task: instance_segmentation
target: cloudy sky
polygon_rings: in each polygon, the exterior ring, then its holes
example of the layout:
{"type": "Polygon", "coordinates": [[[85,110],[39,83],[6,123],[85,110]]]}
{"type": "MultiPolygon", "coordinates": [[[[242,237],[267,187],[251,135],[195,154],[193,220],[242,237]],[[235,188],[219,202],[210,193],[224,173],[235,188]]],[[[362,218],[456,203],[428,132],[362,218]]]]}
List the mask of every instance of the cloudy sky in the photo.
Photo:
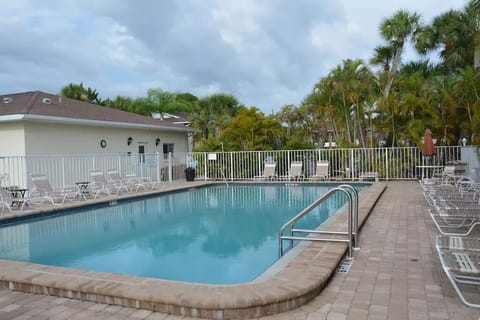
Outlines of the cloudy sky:
{"type": "Polygon", "coordinates": [[[418,12],[427,24],[434,17],[452,8],[459,9],[465,7],[465,0],[272,0],[24,0],[3,1],[0,13],[0,94],[38,90],[55,93],[69,83],[80,83],[98,90],[102,98],[113,98],[119,95],[134,97],[145,96],[148,88],[160,88],[167,91],[190,92],[200,97],[213,93],[222,92],[233,94],[245,105],[258,107],[266,113],[277,111],[285,104],[298,105],[318,80],[346,58],[370,59],[375,46],[381,44],[378,28],[382,19],[390,16],[400,9],[418,12]]]}

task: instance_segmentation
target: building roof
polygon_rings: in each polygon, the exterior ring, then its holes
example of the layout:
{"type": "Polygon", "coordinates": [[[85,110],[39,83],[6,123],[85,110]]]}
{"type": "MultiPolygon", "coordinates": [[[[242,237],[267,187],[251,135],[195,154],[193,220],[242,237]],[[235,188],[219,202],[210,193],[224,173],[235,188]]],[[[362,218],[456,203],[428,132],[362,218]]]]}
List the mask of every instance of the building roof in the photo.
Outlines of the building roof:
{"type": "Polygon", "coordinates": [[[194,131],[194,129],[187,127],[182,123],[176,123],[159,119],[155,119],[137,114],[107,107],[97,105],[39,91],[28,92],[2,95],[0,95],[0,121],[7,121],[24,120],[54,122],[70,123],[94,125],[120,126],[131,127],[146,127],[156,129],[179,131],[194,131]]]}

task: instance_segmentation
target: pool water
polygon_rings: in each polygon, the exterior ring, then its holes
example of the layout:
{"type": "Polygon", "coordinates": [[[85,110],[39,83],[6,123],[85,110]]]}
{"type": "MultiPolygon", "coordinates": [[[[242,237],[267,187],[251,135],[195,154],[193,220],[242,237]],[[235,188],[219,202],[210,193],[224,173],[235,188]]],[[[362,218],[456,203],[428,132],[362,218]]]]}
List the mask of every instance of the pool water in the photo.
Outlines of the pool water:
{"type": "MultiPolygon", "coordinates": [[[[80,269],[202,283],[227,284],[251,281],[261,274],[278,259],[278,231],[283,224],[312,202],[328,191],[333,186],[317,185],[233,185],[229,186],[217,185],[122,202],[110,206],[104,205],[87,208],[71,209],[58,216],[19,223],[0,227],[0,258],[80,269]]],[[[343,194],[338,193],[301,221],[296,227],[315,228],[346,202],[343,194]]]]}

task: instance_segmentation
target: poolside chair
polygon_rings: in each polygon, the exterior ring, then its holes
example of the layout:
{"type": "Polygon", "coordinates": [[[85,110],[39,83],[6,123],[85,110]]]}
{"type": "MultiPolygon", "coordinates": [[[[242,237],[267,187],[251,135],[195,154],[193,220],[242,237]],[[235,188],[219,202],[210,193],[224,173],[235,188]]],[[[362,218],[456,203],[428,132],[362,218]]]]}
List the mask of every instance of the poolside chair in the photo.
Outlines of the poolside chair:
{"type": "Polygon", "coordinates": [[[162,167],[160,177],[160,181],[155,181],[150,178],[151,177],[143,176],[138,176],[137,174],[133,173],[128,173],[126,174],[126,178],[129,183],[133,183],[137,184],[142,185],[147,189],[154,189],[158,186],[162,185],[163,183],[162,179],[164,175],[164,170],[162,167]]]}
{"type": "Polygon", "coordinates": [[[475,228],[480,224],[480,211],[478,210],[472,211],[468,210],[444,209],[437,209],[429,208],[428,213],[432,219],[438,231],[443,235],[461,236],[465,236],[470,235],[475,228]]]}
{"type": "Polygon", "coordinates": [[[107,172],[107,178],[108,182],[112,185],[121,186],[125,186],[128,190],[129,191],[138,191],[141,189],[146,190],[147,186],[145,183],[143,183],[139,180],[128,178],[125,179],[121,177],[117,169],[108,169],[107,172]]]}
{"type": "Polygon", "coordinates": [[[8,187],[8,174],[6,173],[2,174],[0,174],[0,188],[4,188],[8,187]]]}
{"type": "Polygon", "coordinates": [[[480,237],[460,236],[448,236],[440,235],[436,237],[436,246],[442,250],[460,250],[475,251],[480,252],[480,237]]]}
{"type": "Polygon", "coordinates": [[[113,183],[109,183],[105,176],[104,171],[99,169],[95,169],[90,172],[90,175],[93,181],[89,186],[90,190],[93,195],[95,200],[100,194],[111,195],[118,195],[122,192],[130,192],[126,186],[113,183]]]}
{"type": "MultiPolygon", "coordinates": [[[[456,249],[452,250],[443,248],[439,245],[439,241],[437,239],[436,247],[443,270],[463,303],[469,307],[480,308],[480,303],[475,303],[467,300],[464,290],[464,286],[460,287],[460,285],[471,285],[475,286],[475,291],[480,285],[480,252],[475,250],[464,250],[456,249]]],[[[479,297],[478,293],[474,296],[479,297]]]]}
{"type": "Polygon", "coordinates": [[[368,179],[372,179],[376,182],[377,182],[379,181],[379,177],[378,172],[372,171],[368,172],[361,172],[359,176],[359,181],[362,181],[368,179]]]}
{"type": "Polygon", "coordinates": [[[73,187],[69,187],[62,189],[54,189],[51,185],[47,176],[43,174],[31,174],[31,180],[33,185],[33,189],[31,190],[30,194],[40,200],[45,200],[49,201],[52,205],[62,205],[67,200],[73,200],[80,195],[77,190],[73,187]]]}
{"type": "Polygon", "coordinates": [[[285,180],[291,181],[292,180],[303,180],[304,178],[303,173],[302,175],[303,162],[301,161],[292,161],[289,168],[288,173],[287,175],[280,176],[280,179],[285,180]]]}
{"type": "Polygon", "coordinates": [[[327,180],[327,179],[329,176],[329,161],[319,161],[316,163],[316,167],[315,174],[311,175],[310,178],[312,180],[327,180]]]}
{"type": "Polygon", "coordinates": [[[267,180],[274,180],[278,177],[277,176],[275,172],[276,168],[276,162],[272,162],[274,163],[265,163],[264,168],[263,174],[258,176],[255,176],[254,179],[267,180]]]}

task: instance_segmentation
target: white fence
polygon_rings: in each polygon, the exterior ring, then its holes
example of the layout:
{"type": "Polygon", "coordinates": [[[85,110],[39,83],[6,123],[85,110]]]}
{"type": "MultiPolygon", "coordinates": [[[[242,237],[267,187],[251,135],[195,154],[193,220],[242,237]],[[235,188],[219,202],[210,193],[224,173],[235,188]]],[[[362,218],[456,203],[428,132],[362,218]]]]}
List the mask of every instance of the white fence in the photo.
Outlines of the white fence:
{"type": "Polygon", "coordinates": [[[41,173],[46,174],[54,187],[74,185],[76,181],[90,181],[90,171],[94,169],[117,169],[122,176],[131,173],[141,176],[148,176],[155,181],[172,181],[185,179],[185,167],[195,167],[196,179],[223,180],[250,180],[262,174],[265,162],[276,162],[278,175],[287,175],[291,161],[303,161],[303,174],[307,178],[315,173],[316,162],[320,160],[329,161],[329,177],[347,180],[358,180],[363,172],[376,172],[381,180],[393,180],[416,179],[422,175],[421,165],[439,166],[460,160],[461,147],[444,147],[436,147],[436,155],[429,159],[423,157],[420,149],[414,147],[396,148],[360,148],[270,151],[258,151],[172,154],[92,155],[45,156],[9,157],[0,157],[0,174],[7,173],[9,178],[6,185],[31,188],[30,174],[41,173]]]}
{"type": "Polygon", "coordinates": [[[346,180],[358,180],[363,172],[376,172],[380,180],[398,180],[415,179],[425,174],[431,174],[431,169],[420,168],[423,166],[441,166],[454,162],[460,161],[461,147],[457,146],[443,146],[436,148],[436,155],[430,158],[423,157],[421,149],[414,147],[390,148],[341,148],[306,150],[264,151],[229,152],[205,153],[193,153],[187,156],[189,166],[195,167],[197,179],[231,180],[250,180],[261,175],[264,169],[264,163],[275,162],[277,166],[276,172],[279,176],[288,174],[288,170],[292,161],[303,161],[303,173],[306,178],[315,174],[316,162],[321,160],[329,162],[329,173],[331,178],[346,180]]]}

